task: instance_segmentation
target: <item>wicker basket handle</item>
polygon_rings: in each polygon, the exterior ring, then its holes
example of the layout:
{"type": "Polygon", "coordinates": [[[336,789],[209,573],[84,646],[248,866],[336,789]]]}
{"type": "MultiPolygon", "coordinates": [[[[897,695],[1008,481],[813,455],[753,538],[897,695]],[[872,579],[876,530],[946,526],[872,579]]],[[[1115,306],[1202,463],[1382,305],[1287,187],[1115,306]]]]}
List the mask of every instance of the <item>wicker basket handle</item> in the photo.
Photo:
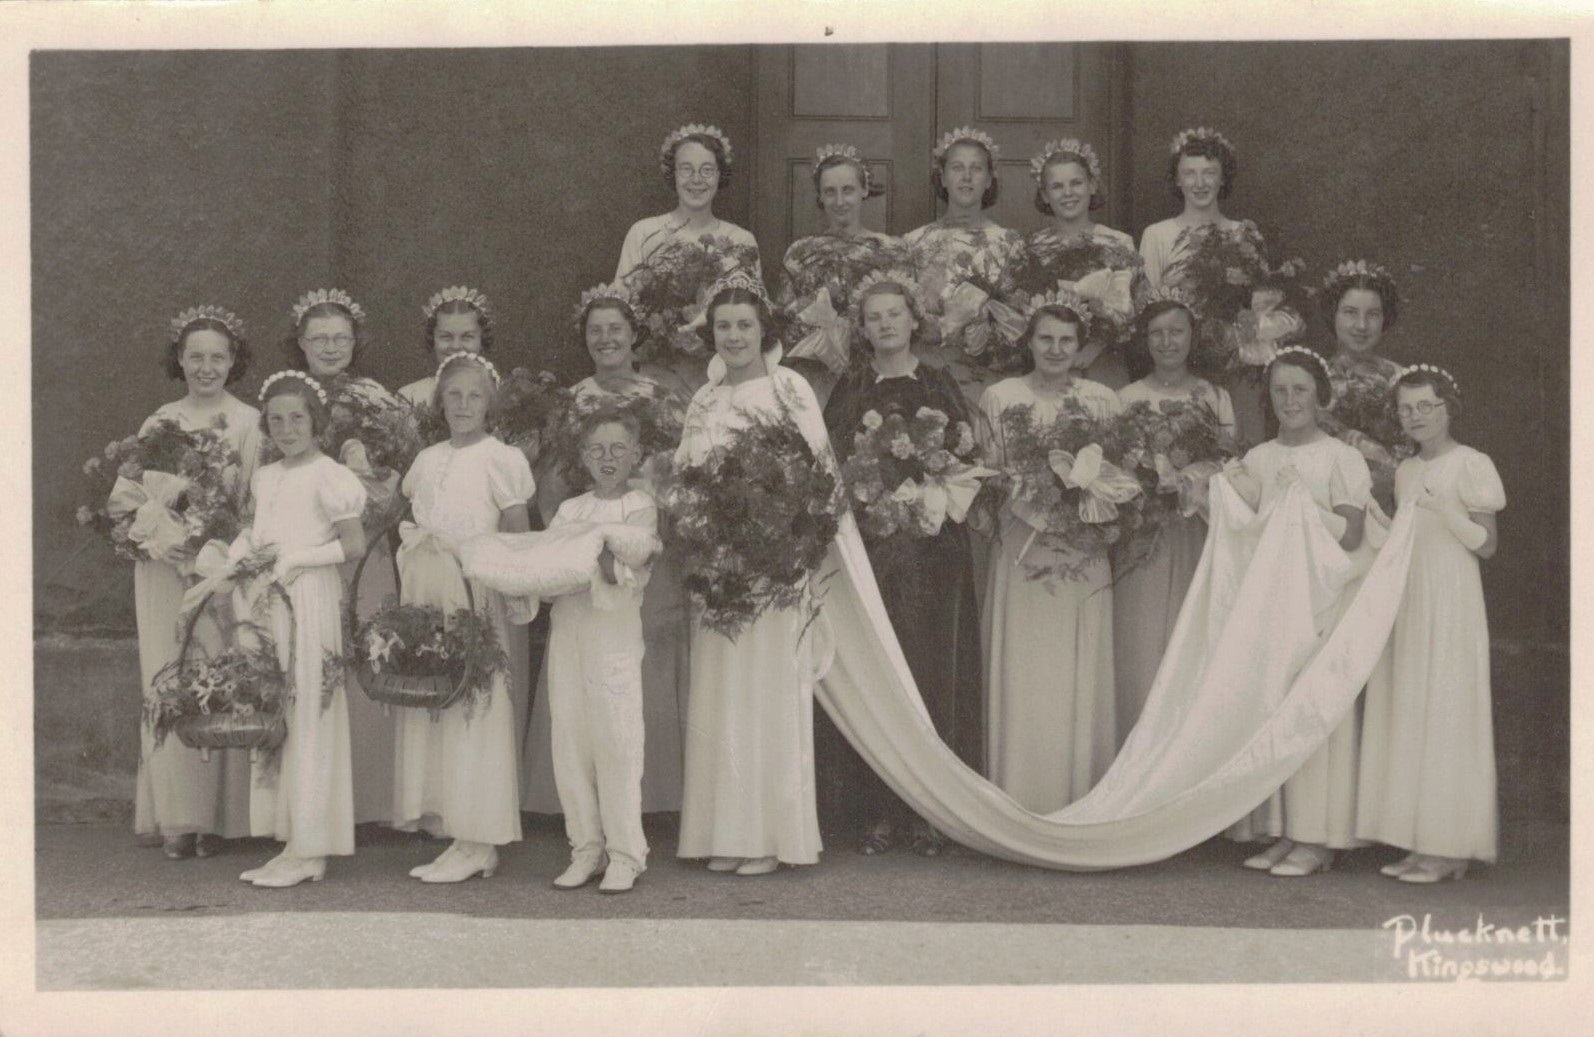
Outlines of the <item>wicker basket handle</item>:
{"type": "MultiPolygon", "coordinates": [[[[178,655],[179,670],[186,662],[198,621],[217,592],[213,590],[202,597],[185,623],[183,636],[178,655]]],[[[281,600],[287,610],[290,625],[288,674],[290,678],[294,667],[296,647],[296,618],[291,599],[286,590],[281,584],[273,580],[268,587],[268,593],[274,592],[281,600]]]]}
{"type": "MultiPolygon", "coordinates": [[[[409,515],[408,508],[385,528],[378,536],[371,538],[364,553],[358,562],[351,578],[345,605],[345,620],[347,635],[352,640],[359,630],[361,621],[358,611],[359,587],[365,568],[378,544],[391,538],[397,539],[398,530],[409,515]]],[[[476,607],[470,579],[464,576],[462,568],[461,575],[463,581],[469,609],[474,612],[476,607]]],[[[395,589],[402,602],[402,577],[395,563],[395,589]]]]}

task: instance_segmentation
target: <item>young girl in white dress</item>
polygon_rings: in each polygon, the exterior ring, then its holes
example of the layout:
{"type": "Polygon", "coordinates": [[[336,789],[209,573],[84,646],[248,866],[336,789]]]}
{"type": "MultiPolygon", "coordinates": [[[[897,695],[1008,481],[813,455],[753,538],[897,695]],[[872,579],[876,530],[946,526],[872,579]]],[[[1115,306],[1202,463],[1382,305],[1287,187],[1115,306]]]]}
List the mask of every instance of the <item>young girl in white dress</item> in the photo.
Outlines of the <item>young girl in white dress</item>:
{"type": "Polygon", "coordinates": [[[255,514],[250,536],[254,546],[277,549],[272,578],[285,589],[291,608],[276,594],[270,594],[270,629],[281,665],[291,668],[291,702],[287,709],[287,738],[273,758],[257,763],[251,803],[252,832],[285,841],[284,851],[264,866],[244,872],[240,878],[262,887],[286,887],[323,878],[326,857],[354,853],[354,826],[349,721],[343,685],[322,687],[327,656],[342,653],[342,584],[337,565],[364,552],[365,536],[359,520],[367,497],[356,475],[321,452],[317,439],[329,422],[325,390],[311,376],[288,370],[269,377],[261,390],[264,430],[284,457],[258,470],[254,479],[255,514]]]}
{"type": "MultiPolygon", "coordinates": [[[[801,639],[806,617],[802,608],[770,608],[732,640],[694,619],[682,813],[678,857],[709,858],[709,870],[755,876],[775,872],[781,864],[816,864],[821,847],[814,772],[812,644],[801,639]]],[[[793,421],[817,457],[830,457],[828,437],[814,393],[801,374],[779,365],[780,345],[771,326],[769,301],[761,286],[744,275],[734,275],[743,286],[722,288],[708,304],[706,335],[711,335],[716,357],[709,370],[709,381],[693,396],[676,465],[701,465],[732,431],[757,416],[793,421]]]]}
{"type": "Polygon", "coordinates": [[[1497,854],[1496,777],[1492,732],[1489,635],[1478,562],[1494,555],[1498,541],[1496,514],[1506,503],[1500,476],[1488,456],[1455,441],[1449,430],[1462,409],[1459,389],[1447,371],[1419,364],[1402,372],[1395,384],[1396,413],[1404,433],[1418,445],[1419,453],[1398,466],[1395,489],[1399,508],[1417,507],[1415,541],[1405,590],[1384,663],[1367,685],[1357,829],[1359,836],[1409,850],[1405,858],[1381,869],[1384,874],[1412,884],[1463,877],[1471,859],[1493,863],[1497,854]]]}
{"type": "MultiPolygon", "coordinates": [[[[1318,354],[1302,347],[1288,347],[1280,351],[1268,368],[1269,395],[1279,428],[1277,437],[1252,448],[1229,477],[1238,492],[1260,513],[1292,484],[1299,482],[1310,492],[1324,523],[1347,553],[1362,550],[1372,478],[1359,451],[1323,431],[1318,424],[1319,415],[1333,400],[1328,365],[1318,354]]],[[[1244,866],[1283,877],[1298,877],[1329,869],[1335,850],[1356,847],[1356,794],[1359,712],[1355,706],[1326,741],[1275,796],[1230,829],[1230,837],[1243,841],[1265,837],[1280,837],[1267,851],[1247,859],[1244,866]]],[[[1341,594],[1340,607],[1352,596],[1356,579],[1341,594]]],[[[1366,571],[1367,550],[1360,551],[1361,570],[1366,571]]]]}
{"type": "MultiPolygon", "coordinates": [[[[553,602],[548,669],[554,772],[572,854],[570,866],[553,883],[559,889],[580,888],[602,869],[601,892],[628,892],[645,867],[647,847],[641,823],[644,758],[642,593],[648,578],[647,570],[628,570],[606,547],[599,558],[605,584],[562,596],[553,602]]],[[[594,482],[593,490],[563,501],[549,528],[580,522],[628,524],[655,533],[658,509],[646,491],[628,488],[627,482],[640,454],[640,425],[631,413],[597,410],[583,422],[582,459],[594,482]]]]}
{"type": "MultiPolygon", "coordinates": [[[[241,750],[213,751],[208,761],[173,737],[156,748],[152,729],[144,724],[135,798],[135,832],[163,845],[167,858],[209,857],[217,850],[216,838],[235,838],[249,835],[249,755],[241,750]]],[[[232,475],[235,502],[242,514],[258,458],[260,439],[260,413],[227,390],[245,374],[250,358],[240,319],[215,305],[187,309],[172,321],[172,335],[164,362],[168,374],[187,383],[186,396],[159,407],[140,429],[141,435],[160,421],[174,421],[187,432],[220,426],[228,445],[239,454],[239,467],[232,475]]],[[[181,648],[177,619],[185,588],[185,581],[176,559],[138,561],[133,575],[141,673],[146,690],[159,669],[176,659],[181,648]]],[[[196,645],[219,648],[222,632],[203,616],[194,631],[196,645]]]]}
{"type": "MultiPolygon", "coordinates": [[[[1117,745],[1113,665],[1113,597],[1110,563],[1104,551],[1082,558],[1077,548],[1050,534],[1033,535],[1029,526],[1006,506],[1002,514],[1000,542],[991,564],[983,628],[987,671],[986,762],[991,780],[1032,813],[1053,813],[1085,795],[1111,764],[1117,745]],[[1076,579],[1031,580],[1024,566],[1051,560],[1072,563],[1082,571],[1076,579]]],[[[986,464],[999,469],[1008,464],[1003,412],[1018,406],[1031,407],[1038,424],[1053,422],[1067,402],[1077,402],[1093,420],[1108,419],[1120,411],[1119,399],[1110,388],[1073,375],[1073,364],[1089,327],[1082,301],[1070,305],[1052,302],[1035,307],[1020,345],[1031,355],[1032,372],[992,384],[979,403],[984,419],[978,427],[986,464]]]]}
{"type": "MultiPolygon", "coordinates": [[[[527,501],[534,493],[533,477],[524,454],[487,433],[486,422],[497,388],[498,373],[480,353],[458,351],[444,359],[436,375],[436,406],[441,410],[451,437],[420,452],[403,481],[401,490],[412,501],[414,522],[401,526],[402,545],[397,553],[402,602],[438,607],[445,616],[471,605],[491,621],[502,645],[507,644],[510,624],[528,622],[536,611],[526,600],[508,600],[473,580],[469,594],[454,552],[459,542],[481,533],[528,531],[527,501]]],[[[398,708],[394,826],[453,837],[451,845],[434,861],[409,873],[427,883],[458,883],[478,874],[491,878],[498,865],[498,847],[521,839],[517,760],[519,731],[510,688],[513,669],[496,673],[484,700],[447,707],[434,722],[428,709],[398,708]]]]}

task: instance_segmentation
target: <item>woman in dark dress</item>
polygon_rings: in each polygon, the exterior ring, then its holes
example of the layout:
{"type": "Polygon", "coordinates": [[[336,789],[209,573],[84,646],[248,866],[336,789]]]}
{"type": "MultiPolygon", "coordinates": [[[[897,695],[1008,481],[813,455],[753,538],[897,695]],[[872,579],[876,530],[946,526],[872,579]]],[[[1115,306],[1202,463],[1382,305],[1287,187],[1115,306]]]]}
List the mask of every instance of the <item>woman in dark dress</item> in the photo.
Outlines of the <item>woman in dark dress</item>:
{"type": "MultiPolygon", "coordinates": [[[[960,509],[952,510],[933,534],[918,530],[871,538],[869,522],[863,524],[865,543],[889,617],[938,735],[969,767],[981,772],[984,742],[979,615],[975,597],[969,538],[960,509]]],[[[955,449],[959,439],[974,440],[963,395],[949,370],[920,362],[914,351],[931,328],[916,297],[917,287],[905,274],[876,274],[864,279],[853,297],[854,341],[865,345],[851,371],[836,386],[823,412],[834,450],[843,462],[853,454],[857,433],[897,413],[910,420],[926,407],[946,415],[946,449],[955,449]]],[[[844,744],[818,766],[857,767],[852,791],[869,827],[859,849],[864,854],[879,854],[910,833],[913,849],[924,856],[938,856],[946,845],[943,837],[909,810],[844,744]]]]}

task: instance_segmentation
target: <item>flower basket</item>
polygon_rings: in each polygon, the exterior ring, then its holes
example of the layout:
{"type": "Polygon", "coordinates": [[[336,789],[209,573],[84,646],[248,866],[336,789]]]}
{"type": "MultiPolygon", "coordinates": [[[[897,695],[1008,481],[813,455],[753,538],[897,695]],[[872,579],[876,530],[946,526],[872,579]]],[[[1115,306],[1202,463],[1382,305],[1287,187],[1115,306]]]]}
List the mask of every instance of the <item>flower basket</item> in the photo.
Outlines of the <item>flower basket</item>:
{"type": "Polygon", "coordinates": [[[231,712],[184,717],[175,724],[174,731],[182,743],[189,748],[199,750],[202,759],[208,761],[211,750],[250,749],[252,761],[262,753],[274,750],[282,744],[288,734],[285,718],[280,714],[236,715],[231,712]]]}

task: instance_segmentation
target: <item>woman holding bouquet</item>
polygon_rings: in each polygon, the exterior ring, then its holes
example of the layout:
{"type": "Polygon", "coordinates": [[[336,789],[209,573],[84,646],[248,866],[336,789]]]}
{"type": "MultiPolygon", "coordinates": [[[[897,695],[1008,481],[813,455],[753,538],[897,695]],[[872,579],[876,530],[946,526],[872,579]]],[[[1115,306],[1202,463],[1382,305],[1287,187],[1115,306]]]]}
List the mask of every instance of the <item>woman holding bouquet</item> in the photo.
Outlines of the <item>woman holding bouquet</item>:
{"type": "MultiPolygon", "coordinates": [[[[413,502],[415,522],[400,529],[405,544],[398,550],[403,602],[434,606],[446,616],[471,604],[490,619],[500,644],[510,657],[525,657],[525,638],[511,638],[511,625],[529,622],[535,607],[523,600],[506,600],[477,581],[470,598],[454,552],[458,543],[481,532],[525,532],[530,528],[526,502],[535,491],[531,471],[524,454],[487,433],[487,419],[498,384],[498,374],[489,361],[476,352],[458,352],[444,359],[436,375],[436,395],[450,430],[450,439],[421,451],[405,477],[402,490],[413,502]]],[[[434,723],[427,710],[400,708],[397,723],[395,826],[412,831],[421,827],[454,840],[437,859],[410,872],[426,883],[457,883],[478,874],[490,878],[498,864],[497,848],[521,838],[518,792],[520,730],[515,711],[511,685],[511,668],[494,673],[483,701],[451,705],[434,723]]]]}
{"type": "MultiPolygon", "coordinates": [[[[783,864],[816,864],[821,847],[815,800],[812,711],[814,690],[828,627],[800,604],[762,607],[732,638],[714,628],[713,619],[701,608],[694,610],[691,656],[691,686],[685,748],[685,774],[678,856],[709,859],[709,870],[747,875],[769,874],[783,864]]],[[[710,300],[704,332],[716,351],[707,382],[693,397],[676,463],[686,471],[709,463],[736,440],[737,433],[761,421],[794,429],[820,464],[834,466],[822,417],[812,391],[800,374],[780,366],[781,350],[762,283],[742,271],[732,274],[710,300]]],[[[713,516],[675,514],[675,523],[714,522],[713,516]]],[[[737,467],[756,464],[758,458],[737,458],[737,467]]],[[[732,537],[735,529],[715,530],[714,535],[732,537]]]]}
{"type": "Polygon", "coordinates": [[[1159,455],[1159,491],[1174,496],[1165,503],[1170,510],[1149,555],[1119,568],[1114,589],[1114,644],[1118,739],[1120,746],[1138,719],[1201,555],[1207,532],[1202,512],[1208,479],[1220,469],[1221,455],[1232,451],[1236,420],[1228,393],[1191,369],[1192,350],[1200,338],[1194,303],[1180,288],[1153,288],[1137,320],[1127,367],[1136,380],[1117,394],[1126,412],[1150,422],[1149,433],[1173,438],[1178,456],[1159,455]],[[1211,449],[1209,456],[1192,457],[1183,441],[1200,444],[1211,449]]]}
{"type": "MultiPolygon", "coordinates": [[[[1104,544],[1077,545],[1050,528],[1052,524],[1028,511],[1017,484],[1001,518],[999,544],[992,561],[984,627],[987,674],[986,761],[991,780],[1031,812],[1057,811],[1087,793],[1112,762],[1117,738],[1113,678],[1113,596],[1110,566],[1104,544]]],[[[1073,375],[1074,360],[1089,329],[1085,303],[1064,288],[1036,299],[1020,343],[1030,359],[1030,372],[992,385],[981,402],[980,434],[985,458],[992,467],[1011,470],[1024,464],[1020,453],[1050,453],[1048,432],[1067,421],[1088,429],[1115,416],[1121,410],[1117,395],[1103,385],[1073,375]]],[[[1104,463],[1098,478],[1114,482],[1127,478],[1104,463]]]]}
{"type": "MultiPolygon", "coordinates": [[[[443,288],[431,297],[423,308],[426,323],[424,333],[426,355],[435,367],[455,352],[490,354],[494,338],[494,326],[491,303],[481,291],[464,286],[443,288]]],[[[419,411],[433,407],[437,380],[434,373],[401,387],[396,394],[419,411]]],[[[446,428],[438,427],[438,434],[446,434],[446,428]]]]}
{"type": "Polygon", "coordinates": [[[995,203],[1000,189],[994,168],[1000,152],[990,136],[967,125],[945,133],[934,150],[932,179],[936,195],[948,207],[939,219],[905,234],[919,280],[943,337],[942,362],[952,368],[971,406],[992,377],[1022,366],[1024,358],[1007,343],[1017,336],[1019,318],[1005,302],[1013,289],[1012,268],[1023,256],[1025,238],[1017,231],[1001,227],[983,213],[995,203]]]}
{"type": "MultiPolygon", "coordinates": [[[[354,373],[367,344],[363,308],[341,289],[322,289],[307,293],[292,308],[293,331],[283,344],[292,368],[307,372],[326,388],[335,458],[357,476],[366,491],[365,534],[373,556],[366,565],[358,599],[362,615],[373,612],[396,591],[396,572],[390,547],[380,535],[402,502],[397,493],[399,480],[419,446],[412,409],[375,380],[354,373]]],[[[348,705],[354,780],[355,823],[392,822],[394,767],[394,724],[380,706],[362,694],[350,695],[348,705]]],[[[345,566],[345,578],[351,577],[356,557],[345,566]]]]}
{"type": "Polygon", "coordinates": [[[1230,196],[1237,171],[1236,155],[1231,143],[1220,133],[1205,126],[1182,131],[1172,141],[1167,176],[1172,196],[1183,205],[1179,215],[1149,225],[1141,238],[1140,251],[1145,263],[1144,273],[1151,286],[1160,286],[1172,272],[1177,280],[1177,266],[1187,249],[1192,228],[1210,226],[1227,229],[1238,225],[1221,211],[1221,203],[1230,196]]]}
{"type": "MultiPolygon", "coordinates": [[[[962,515],[942,510],[939,527],[932,531],[916,525],[886,533],[865,517],[860,523],[886,611],[938,735],[972,770],[981,771],[984,752],[979,631],[969,539],[962,515]]],[[[922,364],[912,352],[927,326],[916,296],[917,285],[903,273],[870,275],[858,286],[852,316],[859,342],[867,344],[868,367],[860,367],[840,382],[825,408],[825,421],[839,457],[846,462],[857,439],[893,418],[912,420],[938,411],[944,431],[935,449],[969,457],[975,440],[963,396],[947,370],[922,364]]],[[[883,852],[912,825],[912,847],[923,856],[940,855],[945,841],[930,825],[919,819],[867,768],[855,762],[854,794],[864,801],[870,825],[859,850],[867,855],[883,852]]],[[[881,494],[895,490],[916,461],[908,461],[878,482],[881,494]]],[[[836,759],[821,762],[821,770],[855,756],[843,746],[836,759]]],[[[967,498],[952,512],[965,511],[979,485],[970,478],[967,498]]]]}
{"type": "MultiPolygon", "coordinates": [[[[140,732],[142,745],[135,795],[135,834],[163,846],[170,859],[212,855],[216,837],[235,838],[249,835],[249,755],[241,751],[216,752],[208,762],[171,737],[157,748],[147,723],[140,732]]],[[[227,390],[247,372],[250,356],[240,319],[218,306],[201,306],[185,310],[173,319],[163,364],[169,376],[186,384],[185,396],[162,406],[140,427],[141,437],[161,422],[173,422],[185,433],[218,428],[228,447],[238,454],[238,468],[224,474],[232,490],[233,504],[242,515],[260,448],[259,412],[227,390]]],[[[153,676],[180,653],[178,616],[186,584],[182,567],[192,558],[180,548],[163,557],[136,561],[134,572],[135,610],[143,688],[150,695],[153,676]]],[[[216,649],[222,634],[207,617],[195,629],[196,648],[216,649]]]]}
{"type": "Polygon", "coordinates": [[[1014,273],[1015,288],[1030,295],[1044,292],[1061,280],[1077,284],[1088,277],[1095,304],[1093,315],[1101,321],[1096,340],[1082,349],[1078,365],[1094,379],[1115,388],[1126,382],[1116,351],[1107,349],[1107,332],[1133,320],[1133,294],[1142,264],[1130,235],[1093,221],[1092,214],[1103,206],[1100,160],[1091,145],[1074,139],[1051,141],[1030,163],[1035,184],[1034,206],[1052,221],[1026,238],[1024,258],[1014,273]]]}
{"type": "Polygon", "coordinates": [[[1333,329],[1337,348],[1329,362],[1335,402],[1323,422],[1324,429],[1360,451],[1372,471],[1374,499],[1387,514],[1393,514],[1396,449],[1402,438],[1399,426],[1392,415],[1390,401],[1401,367],[1378,353],[1384,331],[1394,326],[1400,302],[1395,281],[1384,267],[1360,259],[1340,263],[1324,280],[1321,298],[1324,315],[1333,329]]]}
{"type": "Polygon", "coordinates": [[[746,268],[761,278],[761,264],[755,239],[748,230],[716,216],[712,207],[718,192],[731,183],[732,148],[728,137],[717,127],[688,123],[666,136],[657,156],[664,177],[675,193],[677,203],[671,212],[637,221],[630,228],[623,242],[614,280],[625,282],[636,296],[652,332],[646,361],[658,367],[656,375],[686,396],[702,384],[709,352],[691,325],[703,291],[733,269],[746,268]]]}
{"type": "Polygon", "coordinates": [[[878,270],[910,267],[911,256],[902,240],[865,228],[862,223],[863,202],[884,192],[883,185],[876,183],[855,146],[829,143],[818,150],[812,176],[819,208],[827,225],[820,233],[795,240],[783,259],[784,279],[777,301],[794,320],[785,362],[808,377],[822,405],[849,365],[852,347],[848,331],[853,288],[867,275],[878,270]]]}
{"type": "MultiPolygon", "coordinates": [[[[619,408],[636,416],[642,432],[643,467],[671,458],[679,443],[684,400],[659,382],[636,371],[635,347],[646,333],[628,289],[620,282],[596,286],[583,293],[577,305],[576,325],[595,370],[571,388],[572,400],[563,420],[553,463],[539,485],[538,507],[550,523],[573,488],[584,488],[590,480],[583,467],[579,448],[584,419],[599,410],[619,408]]],[[[678,811],[681,807],[683,727],[690,676],[688,660],[688,615],[678,560],[669,552],[656,557],[640,606],[646,662],[642,669],[645,751],[640,808],[645,812],[678,811]]],[[[540,813],[561,812],[552,768],[551,719],[544,672],[540,678],[529,724],[523,809],[540,813]]]]}

